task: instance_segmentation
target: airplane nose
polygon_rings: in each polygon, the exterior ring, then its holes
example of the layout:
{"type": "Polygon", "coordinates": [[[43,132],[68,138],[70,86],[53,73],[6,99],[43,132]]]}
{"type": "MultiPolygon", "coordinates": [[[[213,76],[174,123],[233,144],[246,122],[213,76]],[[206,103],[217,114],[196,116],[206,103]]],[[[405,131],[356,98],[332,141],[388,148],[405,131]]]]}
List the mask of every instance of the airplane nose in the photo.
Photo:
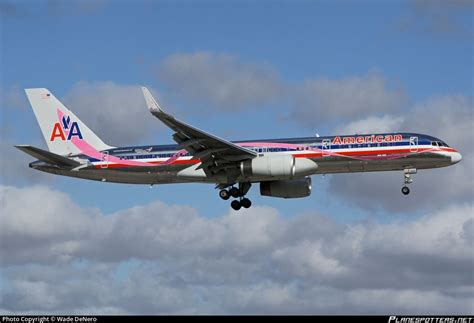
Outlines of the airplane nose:
{"type": "Polygon", "coordinates": [[[462,159],[462,155],[458,152],[453,152],[451,155],[451,163],[454,164],[455,164],[461,161],[462,159]]]}

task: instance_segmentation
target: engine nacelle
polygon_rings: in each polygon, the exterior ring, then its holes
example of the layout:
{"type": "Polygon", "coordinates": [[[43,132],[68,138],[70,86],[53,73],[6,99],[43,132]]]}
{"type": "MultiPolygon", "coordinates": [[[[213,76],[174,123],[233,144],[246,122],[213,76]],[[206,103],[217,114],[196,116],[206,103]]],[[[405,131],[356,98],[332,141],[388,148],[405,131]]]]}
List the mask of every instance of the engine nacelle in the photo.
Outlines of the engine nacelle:
{"type": "Polygon", "coordinates": [[[285,198],[297,198],[306,197],[311,194],[311,177],[306,177],[302,179],[289,180],[271,181],[260,182],[260,192],[262,196],[267,196],[285,198]]]}
{"type": "Polygon", "coordinates": [[[241,175],[246,176],[268,176],[283,179],[292,179],[295,175],[299,177],[312,174],[316,171],[318,167],[317,163],[307,158],[295,158],[291,155],[271,155],[269,156],[263,156],[241,162],[240,167],[241,175]]]}
{"type": "Polygon", "coordinates": [[[248,160],[241,162],[240,168],[242,176],[266,176],[279,177],[290,178],[295,175],[295,160],[293,156],[289,155],[278,155],[274,156],[266,156],[258,157],[248,160]]]}

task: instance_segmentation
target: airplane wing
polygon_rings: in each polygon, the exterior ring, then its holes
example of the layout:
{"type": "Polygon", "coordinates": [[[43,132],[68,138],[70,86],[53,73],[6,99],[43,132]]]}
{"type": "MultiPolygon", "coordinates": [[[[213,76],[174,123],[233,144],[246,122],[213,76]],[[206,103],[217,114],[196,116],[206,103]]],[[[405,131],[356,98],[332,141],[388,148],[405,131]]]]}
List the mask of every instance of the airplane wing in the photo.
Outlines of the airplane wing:
{"type": "Polygon", "coordinates": [[[224,161],[229,162],[234,162],[253,158],[257,157],[257,153],[252,150],[242,147],[231,142],[196,128],[181,121],[176,119],[162,110],[149,91],[146,87],[141,87],[150,112],[175,132],[173,139],[178,143],[180,147],[191,153],[194,159],[201,159],[203,167],[210,162],[224,161]]]}

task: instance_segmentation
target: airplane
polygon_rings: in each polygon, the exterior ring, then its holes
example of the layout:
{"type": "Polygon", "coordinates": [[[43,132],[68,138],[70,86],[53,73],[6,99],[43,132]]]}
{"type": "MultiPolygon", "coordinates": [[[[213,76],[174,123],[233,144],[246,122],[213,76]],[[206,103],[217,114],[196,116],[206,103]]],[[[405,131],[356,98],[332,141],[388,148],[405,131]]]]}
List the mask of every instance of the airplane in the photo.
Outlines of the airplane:
{"type": "Polygon", "coordinates": [[[404,171],[402,194],[407,195],[411,192],[407,185],[412,184],[412,177],[418,170],[450,166],[462,160],[461,153],[436,137],[414,133],[387,133],[321,136],[297,138],[229,141],[199,129],[175,118],[163,110],[146,87],[141,87],[150,113],[174,132],[172,138],[177,144],[124,147],[114,147],[106,144],[73,113],[64,106],[47,88],[24,89],[28,98],[47,144],[49,151],[28,145],[16,145],[15,147],[37,159],[29,164],[31,168],[53,174],[105,182],[140,184],[188,183],[195,182],[215,184],[223,201],[232,198],[231,207],[235,210],[250,207],[252,203],[246,196],[252,184],[260,183],[260,195],[281,198],[301,198],[311,195],[311,176],[318,174],[387,171],[404,171]]]}

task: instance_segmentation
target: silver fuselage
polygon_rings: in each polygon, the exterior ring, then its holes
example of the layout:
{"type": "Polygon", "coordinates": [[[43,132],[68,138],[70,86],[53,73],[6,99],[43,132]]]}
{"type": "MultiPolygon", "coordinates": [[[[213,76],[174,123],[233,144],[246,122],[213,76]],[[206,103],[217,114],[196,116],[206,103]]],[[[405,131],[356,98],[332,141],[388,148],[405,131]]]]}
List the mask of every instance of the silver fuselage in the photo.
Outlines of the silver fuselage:
{"type": "MultiPolygon", "coordinates": [[[[448,146],[438,139],[430,136],[410,133],[319,137],[240,141],[233,142],[259,153],[256,158],[283,155],[290,155],[297,159],[309,159],[318,166],[310,173],[305,175],[358,172],[389,171],[409,169],[425,169],[449,166],[459,161],[462,157],[458,151],[448,146]],[[398,139],[378,142],[378,137],[398,139]]],[[[231,184],[228,175],[232,174],[233,182],[257,182],[290,179],[264,175],[251,175],[240,173],[240,163],[231,163],[225,171],[211,175],[198,168],[201,161],[192,157],[189,153],[175,145],[161,145],[157,146],[122,147],[102,151],[102,159],[95,159],[85,155],[67,156],[82,163],[80,167],[61,167],[40,161],[32,162],[30,167],[53,174],[107,182],[138,184],[157,184],[198,182],[222,184],[231,184]]]]}

